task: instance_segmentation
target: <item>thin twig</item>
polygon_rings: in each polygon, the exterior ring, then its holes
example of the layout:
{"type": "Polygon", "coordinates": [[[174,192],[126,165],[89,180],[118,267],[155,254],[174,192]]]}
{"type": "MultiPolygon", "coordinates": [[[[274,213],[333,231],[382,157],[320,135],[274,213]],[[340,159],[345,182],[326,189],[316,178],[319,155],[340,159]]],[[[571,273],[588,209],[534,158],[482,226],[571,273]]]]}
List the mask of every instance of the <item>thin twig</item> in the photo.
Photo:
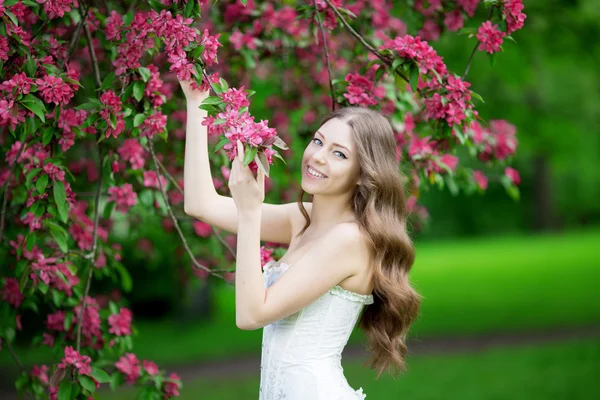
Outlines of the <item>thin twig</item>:
{"type": "MultiPolygon", "coordinates": [[[[461,78],[461,81],[465,79],[468,73],[473,59],[478,47],[480,43],[478,39],[475,45],[468,60],[468,62],[464,73],[461,78]]],[[[493,15],[493,12],[495,7],[493,4],[490,9],[490,12],[488,16],[488,20],[490,20],[493,15]]]]}
{"type": "MultiPolygon", "coordinates": [[[[168,171],[161,161],[157,159],[158,164],[163,173],[171,182],[181,195],[184,195],[184,191],[179,184],[175,179],[168,171]]],[[[215,235],[222,244],[230,253],[236,259],[236,253],[227,243],[220,235],[220,230],[216,229],[215,227],[211,225],[212,230],[215,235]]]]}
{"type": "MultiPolygon", "coordinates": [[[[81,342],[81,332],[83,323],[83,319],[92,279],[93,272],[96,260],[98,237],[99,215],[99,204],[103,181],[102,176],[103,156],[100,144],[96,140],[96,145],[98,152],[98,170],[100,171],[96,188],[95,201],[92,249],[86,258],[90,260],[89,270],[81,309],[79,313],[78,322],[76,344],[76,349],[79,353],[81,342]]],[[[95,73],[97,87],[101,88],[101,82],[98,63],[95,54],[91,33],[87,24],[83,24],[86,34],[87,42],[91,57],[93,69],[95,73]]],[[[101,135],[100,130],[96,135],[101,135]]],[[[80,16],[82,6],[80,4],[80,16]]],[[[89,4],[86,11],[90,9],[89,4]]]]}
{"type": "MultiPolygon", "coordinates": [[[[376,49],[371,45],[359,34],[350,26],[343,16],[335,6],[328,0],[324,0],[333,10],[340,19],[345,27],[349,30],[352,35],[359,40],[359,42],[386,64],[388,67],[392,67],[392,61],[383,55],[376,49]]],[[[398,71],[392,71],[408,83],[410,83],[410,81],[405,75],[398,71]]]]}
{"type": "Polygon", "coordinates": [[[5,224],[5,219],[7,204],[9,188],[9,184],[16,165],[17,165],[19,159],[27,145],[25,142],[23,142],[15,159],[11,166],[9,173],[3,186],[2,185],[2,190],[4,193],[1,213],[0,220],[0,238],[2,238],[5,224]]]}
{"type": "MultiPolygon", "coordinates": [[[[190,248],[184,235],[179,226],[179,223],[174,215],[167,195],[160,179],[158,179],[159,188],[164,201],[168,212],[171,218],[183,244],[185,249],[189,256],[194,266],[220,278],[225,279],[222,275],[214,272],[209,268],[197,262],[190,248]]],[[[160,176],[160,171],[153,145],[152,141],[150,139],[148,143],[151,155],[155,165],[155,169],[158,176],[160,176]]]]}
{"type": "Polygon", "coordinates": [[[335,105],[336,105],[334,89],[332,79],[332,74],[327,43],[325,34],[322,22],[319,11],[317,5],[316,0],[313,0],[316,16],[319,26],[321,32],[324,49],[327,67],[328,73],[328,78],[332,103],[332,112],[335,111],[335,105]]]}
{"type": "Polygon", "coordinates": [[[93,44],[91,33],[87,24],[84,24],[84,27],[88,43],[88,46],[92,63],[93,68],[97,86],[100,88],[102,84],[102,81],[95,51],[93,44]]]}
{"type": "Polygon", "coordinates": [[[89,12],[90,6],[86,8],[84,13],[82,13],[82,7],[80,4],[79,8],[80,14],[81,19],[76,27],[76,29],[69,45],[68,51],[66,56],[62,64],[61,63],[61,67],[68,63],[75,49],[76,45],[79,41],[81,35],[81,31],[84,24],[87,18],[89,12]]]}
{"type": "Polygon", "coordinates": [[[5,344],[9,351],[11,355],[20,369],[21,371],[25,372],[26,370],[24,366],[15,352],[10,342],[6,341],[5,344]]]}

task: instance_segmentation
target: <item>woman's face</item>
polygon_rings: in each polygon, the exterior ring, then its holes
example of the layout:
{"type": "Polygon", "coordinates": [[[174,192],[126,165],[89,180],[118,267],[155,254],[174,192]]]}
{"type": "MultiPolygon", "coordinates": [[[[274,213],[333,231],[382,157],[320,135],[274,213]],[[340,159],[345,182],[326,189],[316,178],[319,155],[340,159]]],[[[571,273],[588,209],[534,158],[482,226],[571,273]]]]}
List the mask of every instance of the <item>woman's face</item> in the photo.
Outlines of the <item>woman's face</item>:
{"type": "Polygon", "coordinates": [[[305,192],[312,194],[327,194],[331,195],[342,194],[354,189],[359,180],[360,168],[350,126],[338,118],[334,118],[329,120],[319,128],[305,149],[302,160],[302,187],[305,192]],[[313,169],[325,176],[317,177],[310,173],[313,169]]]}

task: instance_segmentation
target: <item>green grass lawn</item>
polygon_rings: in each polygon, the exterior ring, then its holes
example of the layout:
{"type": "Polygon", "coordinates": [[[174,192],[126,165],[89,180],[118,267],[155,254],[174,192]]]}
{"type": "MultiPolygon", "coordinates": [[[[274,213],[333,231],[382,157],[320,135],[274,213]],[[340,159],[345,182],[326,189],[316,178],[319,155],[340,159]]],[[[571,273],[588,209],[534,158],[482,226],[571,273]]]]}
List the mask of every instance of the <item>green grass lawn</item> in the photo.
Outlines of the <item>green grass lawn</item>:
{"type": "MultiPolygon", "coordinates": [[[[531,346],[498,347],[478,353],[409,356],[407,361],[408,372],[397,380],[385,375],[375,381],[376,374],[363,366],[363,362],[345,362],[345,374],[351,386],[357,389],[361,386],[368,399],[392,399],[429,400],[450,399],[473,400],[568,400],[586,400],[595,398],[600,391],[600,339],[581,340],[531,346]]],[[[180,399],[226,400],[253,399],[258,397],[259,379],[259,370],[254,377],[205,380],[201,379],[184,383],[180,399]]],[[[115,393],[105,392],[98,399],[126,400],[135,398],[135,390],[126,389],[115,393]]]]}
{"type": "MultiPolygon", "coordinates": [[[[600,323],[600,302],[597,297],[600,286],[600,261],[598,246],[600,242],[600,229],[545,236],[519,236],[458,240],[417,244],[417,258],[411,274],[413,285],[424,297],[420,317],[413,327],[412,337],[455,336],[500,332],[552,329],[600,323]]],[[[214,291],[219,311],[212,320],[184,323],[172,320],[157,322],[134,321],[139,331],[134,350],[140,357],[153,360],[160,365],[197,362],[243,354],[259,354],[262,330],[242,331],[235,326],[234,301],[234,287],[222,286],[214,291]]],[[[25,364],[30,365],[50,353],[33,350],[18,349],[25,364]]],[[[14,364],[7,352],[0,352],[0,366],[14,364]]],[[[350,337],[351,344],[365,340],[358,330],[350,337]]]]}

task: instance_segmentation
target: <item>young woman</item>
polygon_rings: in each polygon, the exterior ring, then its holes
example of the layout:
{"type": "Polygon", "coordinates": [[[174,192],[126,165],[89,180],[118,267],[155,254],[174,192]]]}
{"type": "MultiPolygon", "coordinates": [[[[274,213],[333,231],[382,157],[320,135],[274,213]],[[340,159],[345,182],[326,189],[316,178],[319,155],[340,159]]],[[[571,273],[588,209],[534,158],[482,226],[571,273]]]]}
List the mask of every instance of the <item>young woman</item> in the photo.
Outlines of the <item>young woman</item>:
{"type": "Polygon", "coordinates": [[[370,365],[380,376],[383,371],[398,372],[405,370],[406,336],[419,311],[421,296],[410,286],[408,274],[414,261],[414,248],[406,229],[407,210],[403,180],[396,157],[396,143],[391,125],[383,115],[369,109],[353,107],[339,109],[327,117],[306,147],[302,159],[302,190],[297,203],[280,204],[264,204],[264,175],[258,171],[256,179],[248,167],[243,166],[244,149],[241,143],[237,143],[238,156],[233,160],[229,183],[232,197],[219,195],[213,185],[209,164],[206,127],[200,125],[207,113],[197,107],[208,94],[190,90],[188,82],[180,82],[187,100],[187,118],[184,179],[185,183],[185,212],[214,226],[237,234],[236,291],[236,323],[241,330],[263,329],[260,387],[260,400],[345,400],[366,399],[362,389],[354,390],[347,383],[341,364],[341,354],[357,321],[369,340],[372,357],[370,365]],[[282,260],[267,263],[261,273],[260,240],[290,245],[282,260]],[[305,192],[312,195],[312,202],[301,202],[305,192]]]}

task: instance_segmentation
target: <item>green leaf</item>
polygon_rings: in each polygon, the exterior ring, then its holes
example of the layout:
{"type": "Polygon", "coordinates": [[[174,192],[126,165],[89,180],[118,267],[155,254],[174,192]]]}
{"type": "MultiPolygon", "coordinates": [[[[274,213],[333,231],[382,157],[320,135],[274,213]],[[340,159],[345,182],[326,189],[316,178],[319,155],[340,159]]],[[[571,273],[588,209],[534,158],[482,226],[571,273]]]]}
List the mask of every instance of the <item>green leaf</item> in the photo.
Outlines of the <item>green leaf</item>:
{"type": "Polygon", "coordinates": [[[136,115],[134,119],[134,123],[133,126],[136,127],[140,126],[144,121],[146,119],[146,115],[142,113],[140,113],[136,115]]]}
{"type": "Polygon", "coordinates": [[[63,182],[55,181],[53,187],[54,185],[53,192],[54,198],[60,218],[63,223],[66,223],[68,219],[68,214],[65,188],[63,182]]]}
{"type": "Polygon", "coordinates": [[[127,270],[122,264],[118,263],[115,264],[115,270],[116,268],[119,273],[121,278],[121,283],[123,288],[125,292],[130,292],[132,288],[132,280],[131,276],[127,270]]]}
{"type": "Polygon", "coordinates": [[[414,71],[410,71],[412,72],[410,76],[410,84],[412,91],[416,93],[417,91],[418,84],[419,72],[416,68],[414,71]]]}
{"type": "Polygon", "coordinates": [[[217,144],[214,151],[215,153],[221,149],[224,145],[230,142],[228,138],[224,137],[222,137],[220,141],[217,144]]]}
{"type": "Polygon", "coordinates": [[[88,376],[84,375],[80,375],[79,374],[78,379],[81,385],[87,390],[91,392],[95,392],[96,388],[95,384],[92,379],[88,376]]]}
{"type": "Polygon", "coordinates": [[[43,131],[42,138],[42,142],[43,146],[47,146],[52,140],[54,136],[54,131],[52,127],[48,127],[43,131]]]}
{"type": "Polygon", "coordinates": [[[30,77],[34,77],[37,69],[37,66],[35,60],[31,57],[30,56],[24,64],[24,69],[28,76],[30,77]]]}
{"type": "Polygon", "coordinates": [[[478,93],[471,91],[471,96],[477,99],[483,103],[484,103],[484,100],[483,99],[478,93]]]}
{"type": "Polygon", "coordinates": [[[101,383],[107,383],[111,381],[111,377],[109,376],[107,372],[97,367],[92,366],[92,377],[97,381],[101,383]]]}
{"type": "Polygon", "coordinates": [[[222,103],[222,101],[219,97],[215,96],[209,96],[202,101],[201,105],[213,105],[222,103]]]}
{"type": "Polygon", "coordinates": [[[256,147],[252,147],[248,150],[246,150],[243,161],[245,166],[247,166],[255,157],[258,151],[258,148],[256,147]]]}
{"type": "Polygon", "coordinates": [[[247,0],[240,0],[243,5],[246,6],[247,0]]]}
{"type": "Polygon", "coordinates": [[[113,211],[116,204],[115,202],[111,202],[106,204],[104,210],[103,215],[104,219],[108,219],[107,220],[111,218],[112,211],[113,211]]]}
{"type": "Polygon", "coordinates": [[[18,20],[14,14],[10,11],[6,9],[4,10],[4,14],[8,16],[11,20],[14,25],[17,26],[19,25],[18,20]]]}
{"type": "Polygon", "coordinates": [[[71,400],[71,396],[72,384],[71,380],[67,378],[68,379],[63,379],[60,384],[58,394],[58,400],[71,400]]]}
{"type": "Polygon", "coordinates": [[[69,236],[66,230],[59,225],[53,222],[48,220],[48,224],[51,233],[56,242],[63,253],[68,253],[68,238],[69,236]]]}
{"type": "Polygon", "coordinates": [[[109,119],[110,124],[111,128],[116,129],[117,123],[117,119],[116,115],[111,113],[109,119]]]}
{"type": "Polygon", "coordinates": [[[226,121],[226,119],[222,118],[218,118],[213,121],[213,126],[216,125],[220,125],[225,123],[226,121]]]}
{"type": "Polygon", "coordinates": [[[151,75],[151,71],[146,67],[139,67],[138,70],[141,76],[143,81],[146,82],[150,79],[151,75]]]}
{"type": "Polygon", "coordinates": [[[72,312],[68,312],[65,314],[64,327],[65,331],[69,331],[70,330],[74,315],[72,312]]]}
{"type": "Polygon", "coordinates": [[[142,101],[141,100],[144,94],[144,90],[145,86],[143,81],[136,81],[133,86],[133,94],[134,98],[138,101],[142,101]]]}
{"type": "Polygon", "coordinates": [[[49,288],[46,284],[42,282],[38,282],[37,287],[37,288],[41,293],[45,295],[47,292],[49,288]]]}
{"type": "Polygon", "coordinates": [[[62,304],[62,293],[57,290],[52,290],[52,296],[54,305],[58,308],[60,308],[62,304]]]}
{"type": "Polygon", "coordinates": [[[28,188],[31,184],[34,177],[38,175],[38,173],[43,169],[39,168],[35,168],[28,172],[26,176],[26,185],[28,188]]]}
{"type": "Polygon", "coordinates": [[[34,113],[42,122],[45,122],[45,117],[46,109],[43,103],[38,99],[30,94],[28,94],[25,98],[20,101],[23,106],[34,113]],[[38,101],[31,100],[35,99],[38,101]]]}
{"type": "Polygon", "coordinates": [[[36,182],[36,188],[39,193],[42,194],[44,193],[49,179],[48,175],[44,174],[42,174],[38,179],[36,182]]]}
{"type": "Polygon", "coordinates": [[[80,82],[74,79],[67,77],[63,78],[64,79],[62,80],[66,82],[81,87],[83,87],[80,82]]]}
{"type": "Polygon", "coordinates": [[[116,78],[116,74],[113,72],[111,72],[105,77],[100,88],[101,91],[108,89],[113,87],[113,84],[116,78]]]}
{"type": "Polygon", "coordinates": [[[26,244],[26,248],[28,251],[32,251],[33,247],[35,246],[36,240],[36,236],[35,232],[30,232],[30,233],[27,237],[26,244]]]}

